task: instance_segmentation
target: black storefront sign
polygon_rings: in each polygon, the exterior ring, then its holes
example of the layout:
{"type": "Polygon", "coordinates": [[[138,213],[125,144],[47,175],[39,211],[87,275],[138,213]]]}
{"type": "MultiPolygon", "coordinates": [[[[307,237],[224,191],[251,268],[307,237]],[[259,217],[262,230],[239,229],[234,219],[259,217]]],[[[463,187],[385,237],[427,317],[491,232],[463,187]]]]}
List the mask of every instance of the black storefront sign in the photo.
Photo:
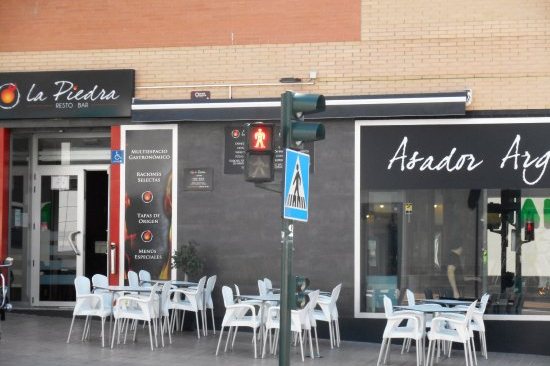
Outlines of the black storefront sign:
{"type": "Polygon", "coordinates": [[[131,103],[134,95],[135,77],[135,70],[98,70],[18,73],[0,73],[0,119],[43,118],[72,118],[95,117],[131,117],[131,103]]]}
{"type": "MultiPolygon", "coordinates": [[[[245,147],[245,125],[240,125],[226,126],[224,131],[225,135],[225,143],[224,174],[243,174],[244,167],[245,147]]],[[[283,171],[283,160],[284,152],[281,146],[280,126],[275,126],[274,135],[278,137],[274,141],[274,167],[276,171],[283,171]]],[[[310,173],[314,173],[314,142],[304,143],[304,148],[300,151],[310,155],[310,173]]]]}
{"type": "Polygon", "coordinates": [[[510,124],[411,125],[361,126],[361,189],[426,189],[451,188],[550,188],[550,124],[538,123],[516,123],[510,124]]]}
{"type": "Polygon", "coordinates": [[[139,129],[126,131],[126,144],[124,170],[125,178],[125,270],[133,270],[137,272],[142,269],[149,271],[154,279],[168,279],[170,275],[172,244],[172,223],[173,161],[174,157],[173,136],[175,132],[171,129],[139,129]]]}

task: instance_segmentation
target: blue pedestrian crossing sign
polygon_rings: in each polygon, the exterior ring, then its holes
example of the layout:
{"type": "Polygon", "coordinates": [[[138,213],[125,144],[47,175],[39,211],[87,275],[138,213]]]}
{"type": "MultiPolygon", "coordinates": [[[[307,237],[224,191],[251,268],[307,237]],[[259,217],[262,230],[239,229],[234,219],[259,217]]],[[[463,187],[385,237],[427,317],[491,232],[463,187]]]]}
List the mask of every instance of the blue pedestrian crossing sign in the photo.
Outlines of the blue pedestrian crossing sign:
{"type": "Polygon", "coordinates": [[[285,181],[283,198],[284,202],[283,215],[285,219],[289,219],[306,222],[308,221],[309,180],[309,176],[310,158],[308,154],[295,151],[290,149],[286,149],[285,156],[285,181]]]}

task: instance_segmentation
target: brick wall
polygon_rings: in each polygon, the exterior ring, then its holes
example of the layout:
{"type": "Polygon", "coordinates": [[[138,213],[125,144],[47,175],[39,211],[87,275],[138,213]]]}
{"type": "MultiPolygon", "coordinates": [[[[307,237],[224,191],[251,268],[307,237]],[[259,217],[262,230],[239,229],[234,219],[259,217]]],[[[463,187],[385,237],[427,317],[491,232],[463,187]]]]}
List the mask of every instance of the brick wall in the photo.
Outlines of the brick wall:
{"type": "Polygon", "coordinates": [[[41,1],[1,0],[0,5],[0,23],[4,30],[0,49],[10,51],[32,51],[106,49],[122,49],[144,47],[187,47],[210,45],[268,44],[279,43],[360,40],[360,0],[283,0],[273,1],[251,0],[218,0],[214,1],[194,0],[59,0],[41,1]]]}
{"type": "MultiPolygon", "coordinates": [[[[361,0],[361,26],[356,39],[349,35],[337,41],[324,39],[320,32],[317,39],[305,41],[301,38],[307,27],[287,27],[288,42],[273,38],[261,44],[218,44],[213,41],[208,45],[192,47],[167,47],[160,43],[150,47],[150,42],[139,42],[140,48],[21,51],[6,50],[0,43],[0,72],[20,71],[136,68],[136,97],[146,99],[188,99],[191,90],[211,90],[213,98],[228,98],[229,87],[212,87],[145,89],[139,87],[208,84],[271,83],[282,77],[295,76],[307,80],[310,70],[319,73],[314,85],[292,86],[285,85],[233,87],[230,94],[233,98],[256,97],[276,97],[286,89],[323,93],[327,95],[359,95],[451,91],[472,88],[475,95],[470,110],[521,109],[550,109],[550,2],[543,0],[474,0],[466,3],[417,1],[361,0]]],[[[327,15],[322,22],[328,30],[333,17],[327,15]]],[[[31,2],[39,8],[46,2],[31,2]]],[[[21,14],[21,23],[28,23],[25,17],[21,14]]],[[[353,29],[354,18],[350,15],[350,24],[353,29]]],[[[251,24],[248,29],[255,29],[256,25],[251,24]]],[[[135,39],[144,36],[136,33],[135,39]]],[[[9,0],[12,5],[19,2],[9,0]]],[[[285,4],[295,3],[289,0],[285,4]]]]}

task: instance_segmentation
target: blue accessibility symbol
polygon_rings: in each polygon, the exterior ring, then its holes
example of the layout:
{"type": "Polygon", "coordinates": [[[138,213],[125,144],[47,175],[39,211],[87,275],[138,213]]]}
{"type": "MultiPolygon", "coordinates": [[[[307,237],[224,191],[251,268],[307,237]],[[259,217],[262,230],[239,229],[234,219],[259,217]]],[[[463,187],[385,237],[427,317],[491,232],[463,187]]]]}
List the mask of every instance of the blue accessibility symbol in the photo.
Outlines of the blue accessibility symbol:
{"type": "Polygon", "coordinates": [[[124,150],[112,150],[111,153],[111,163],[114,164],[123,164],[124,162],[124,150]]]}

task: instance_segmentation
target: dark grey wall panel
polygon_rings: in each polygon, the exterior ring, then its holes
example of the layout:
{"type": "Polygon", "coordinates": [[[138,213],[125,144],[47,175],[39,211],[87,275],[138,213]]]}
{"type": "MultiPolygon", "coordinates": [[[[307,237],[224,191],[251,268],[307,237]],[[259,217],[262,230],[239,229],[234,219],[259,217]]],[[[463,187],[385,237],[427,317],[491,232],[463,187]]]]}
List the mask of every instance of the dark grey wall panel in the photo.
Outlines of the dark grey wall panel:
{"type": "MultiPolygon", "coordinates": [[[[184,191],[182,187],[183,177],[179,176],[178,203],[178,241],[180,245],[194,238],[200,245],[199,250],[206,258],[204,275],[218,274],[215,306],[219,317],[223,316],[223,304],[221,300],[221,286],[239,284],[242,292],[257,293],[257,279],[267,276],[273,280],[276,287],[280,285],[281,194],[256,188],[252,183],[245,182],[242,175],[223,175],[224,149],[224,127],[229,123],[211,122],[198,122],[179,124],[179,174],[183,174],[184,168],[213,168],[213,190],[205,192],[184,191]]],[[[295,224],[295,234],[294,273],[308,276],[312,283],[311,287],[330,290],[339,283],[344,283],[338,308],[342,317],[353,316],[353,202],[354,126],[352,121],[325,122],[327,139],[315,145],[315,172],[310,179],[310,222],[295,224]]]]}
{"type": "MultiPolygon", "coordinates": [[[[204,275],[218,274],[218,280],[214,293],[216,318],[219,326],[224,313],[221,291],[221,286],[238,284],[243,293],[258,293],[257,280],[266,276],[272,279],[278,288],[280,281],[281,194],[256,188],[252,183],[245,182],[243,175],[224,175],[224,127],[229,123],[215,122],[191,122],[179,124],[179,174],[183,174],[184,168],[213,168],[213,190],[203,192],[183,191],[183,176],[179,176],[178,203],[178,244],[194,239],[200,244],[199,250],[205,258],[204,275]]],[[[330,291],[337,283],[344,283],[338,303],[342,339],[375,342],[380,342],[385,323],[385,319],[354,319],[353,313],[354,248],[354,121],[324,121],[326,129],[326,140],[315,143],[315,171],[310,180],[309,223],[295,223],[294,256],[294,273],[309,276],[312,287],[330,291]]],[[[498,351],[549,354],[542,344],[545,338],[540,336],[546,327],[545,322],[492,321],[487,324],[488,351],[498,351]],[[512,342],[505,342],[498,334],[517,334],[512,342]]],[[[319,336],[328,338],[328,327],[323,323],[319,323],[319,336]]]]}

